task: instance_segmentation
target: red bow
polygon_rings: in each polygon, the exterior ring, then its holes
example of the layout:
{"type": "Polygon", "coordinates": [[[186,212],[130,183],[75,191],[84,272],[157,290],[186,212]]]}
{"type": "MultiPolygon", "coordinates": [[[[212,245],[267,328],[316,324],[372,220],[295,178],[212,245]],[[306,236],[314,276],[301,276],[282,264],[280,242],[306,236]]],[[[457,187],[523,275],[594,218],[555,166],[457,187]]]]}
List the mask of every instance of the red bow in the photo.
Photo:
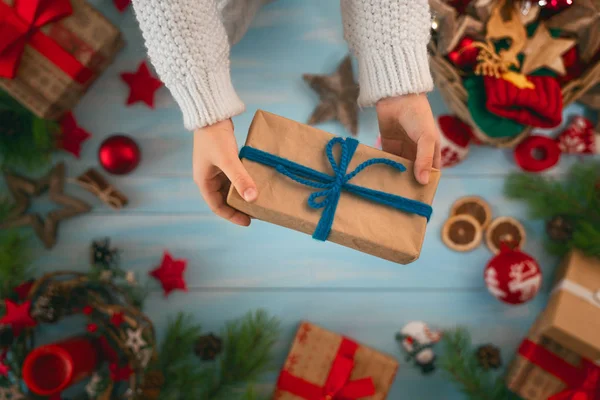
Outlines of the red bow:
{"type": "Polygon", "coordinates": [[[567,389],[549,398],[549,400],[600,400],[600,367],[588,360],[583,359],[581,367],[573,366],[548,350],[529,340],[524,340],[519,349],[519,354],[561,380],[567,385],[567,389]]]}
{"type": "Polygon", "coordinates": [[[93,72],[84,66],[75,58],[48,36],[39,29],[49,23],[57,21],[72,14],[71,4],[69,0],[16,0],[12,7],[0,0],[0,77],[12,79],[16,76],[16,72],[24,52],[25,46],[29,45],[76,81],[83,84],[92,76],[93,72]]]}
{"type": "Polygon", "coordinates": [[[280,375],[277,386],[279,390],[286,391],[308,400],[354,400],[370,396],[375,394],[375,388],[371,378],[366,378],[350,381],[351,373],[354,367],[354,355],[357,349],[357,344],[348,339],[344,338],[341,344],[326,381],[325,385],[321,387],[303,379],[299,378],[284,370],[280,375]]]}

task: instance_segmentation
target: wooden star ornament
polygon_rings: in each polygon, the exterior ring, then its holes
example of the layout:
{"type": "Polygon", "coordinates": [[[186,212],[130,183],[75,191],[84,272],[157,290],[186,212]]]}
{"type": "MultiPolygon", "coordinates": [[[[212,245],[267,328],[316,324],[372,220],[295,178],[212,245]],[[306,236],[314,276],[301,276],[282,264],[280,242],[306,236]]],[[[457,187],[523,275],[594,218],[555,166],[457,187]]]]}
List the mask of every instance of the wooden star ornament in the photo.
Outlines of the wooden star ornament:
{"type": "Polygon", "coordinates": [[[64,193],[65,175],[65,163],[59,163],[47,175],[36,181],[12,174],[5,174],[5,181],[14,199],[15,205],[10,216],[0,224],[0,229],[12,228],[26,226],[31,226],[38,237],[48,250],[56,244],[58,225],[62,221],[90,211],[91,207],[83,201],[64,193]],[[44,218],[37,213],[28,213],[32,197],[38,197],[48,190],[50,200],[54,203],[63,207],[50,211],[44,218]]]}
{"type": "Polygon", "coordinates": [[[545,67],[554,71],[560,75],[564,75],[566,71],[563,60],[561,56],[567,51],[575,45],[575,40],[562,38],[553,38],[544,23],[540,23],[533,36],[528,39],[524,49],[525,59],[523,63],[521,73],[528,75],[538,69],[545,67]]]}
{"type": "Polygon", "coordinates": [[[304,74],[303,78],[309,85],[320,97],[320,102],[315,109],[309,119],[308,124],[312,125],[332,120],[337,120],[355,137],[358,132],[358,106],[357,102],[359,89],[353,75],[351,58],[348,55],[339,65],[335,73],[331,75],[326,75],[304,74]]]}

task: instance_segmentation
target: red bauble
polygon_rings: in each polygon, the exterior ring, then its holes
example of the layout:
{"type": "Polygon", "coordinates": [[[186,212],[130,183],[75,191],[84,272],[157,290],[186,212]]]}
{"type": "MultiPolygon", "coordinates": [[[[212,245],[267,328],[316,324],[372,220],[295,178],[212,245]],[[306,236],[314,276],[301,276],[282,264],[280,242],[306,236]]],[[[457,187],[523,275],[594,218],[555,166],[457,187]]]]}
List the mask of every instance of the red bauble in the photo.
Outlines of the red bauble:
{"type": "Polygon", "coordinates": [[[573,4],[574,0],[542,0],[538,2],[541,7],[541,15],[544,19],[554,15],[567,8],[573,4]]]}
{"type": "Polygon", "coordinates": [[[116,135],[108,138],[101,144],[98,155],[101,166],[108,172],[114,174],[121,175],[129,173],[137,167],[141,158],[141,153],[138,146],[134,140],[124,135],[116,135]]]}
{"type": "Polygon", "coordinates": [[[542,281],[542,275],[541,270],[536,260],[532,257],[517,249],[512,250],[507,246],[502,246],[500,253],[493,257],[485,268],[484,279],[487,287],[491,294],[498,299],[508,304],[516,305],[524,303],[532,299],[539,291],[542,281]]]}
{"type": "Polygon", "coordinates": [[[456,66],[461,69],[465,70],[469,69],[473,69],[477,63],[477,59],[479,52],[479,48],[472,45],[476,42],[472,38],[468,37],[464,37],[458,44],[448,55],[448,59],[456,66]]]}

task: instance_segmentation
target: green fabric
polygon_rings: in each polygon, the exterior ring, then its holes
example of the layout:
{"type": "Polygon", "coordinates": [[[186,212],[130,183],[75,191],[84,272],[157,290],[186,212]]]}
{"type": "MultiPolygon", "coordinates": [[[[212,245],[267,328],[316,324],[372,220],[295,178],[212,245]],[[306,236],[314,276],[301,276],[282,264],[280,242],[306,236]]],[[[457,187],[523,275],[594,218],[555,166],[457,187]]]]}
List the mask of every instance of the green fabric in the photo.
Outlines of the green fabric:
{"type": "Polygon", "coordinates": [[[478,76],[464,79],[464,85],[468,93],[468,98],[467,105],[470,112],[471,116],[481,131],[491,138],[511,138],[516,136],[524,130],[526,126],[513,121],[496,115],[488,111],[486,107],[486,97],[484,85],[482,77],[478,76]]]}

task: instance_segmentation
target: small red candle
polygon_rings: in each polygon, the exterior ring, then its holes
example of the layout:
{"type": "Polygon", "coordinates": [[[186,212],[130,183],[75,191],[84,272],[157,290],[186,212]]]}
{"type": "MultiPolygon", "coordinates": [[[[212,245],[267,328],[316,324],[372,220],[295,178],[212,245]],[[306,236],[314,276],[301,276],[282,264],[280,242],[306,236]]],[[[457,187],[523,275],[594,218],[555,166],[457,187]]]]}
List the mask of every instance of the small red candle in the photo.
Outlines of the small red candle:
{"type": "Polygon", "coordinates": [[[23,378],[28,388],[37,395],[50,396],[58,394],[70,386],[91,375],[95,370],[99,362],[99,354],[92,340],[84,337],[74,337],[63,341],[39,347],[30,352],[24,361],[23,370],[23,378]]]}

